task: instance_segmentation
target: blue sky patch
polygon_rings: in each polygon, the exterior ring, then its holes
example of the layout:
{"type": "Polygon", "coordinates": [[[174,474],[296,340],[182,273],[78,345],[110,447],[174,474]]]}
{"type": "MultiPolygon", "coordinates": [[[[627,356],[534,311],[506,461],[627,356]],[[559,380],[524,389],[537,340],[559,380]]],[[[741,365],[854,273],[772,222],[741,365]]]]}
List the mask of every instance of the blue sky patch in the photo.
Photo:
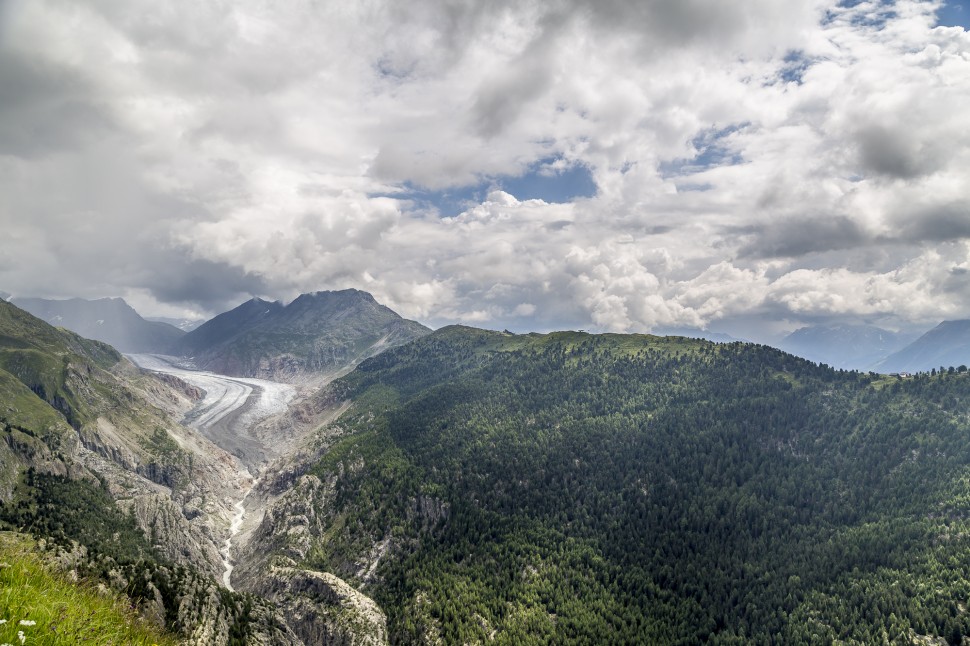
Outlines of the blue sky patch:
{"type": "Polygon", "coordinates": [[[799,85],[802,84],[805,71],[811,66],[812,62],[810,59],[804,56],[803,52],[794,50],[788,52],[783,59],[783,65],[780,71],[779,75],[782,81],[786,83],[794,82],[799,85]]]}
{"type": "Polygon", "coordinates": [[[966,30],[970,28],[970,1],[966,0],[948,0],[944,5],[937,13],[938,26],[959,26],[966,30]]]}
{"type": "Polygon", "coordinates": [[[483,201],[488,193],[489,188],[488,184],[451,188],[440,190],[427,190],[409,183],[405,183],[403,193],[394,195],[392,197],[411,200],[417,209],[422,210],[436,208],[442,216],[454,216],[483,201]]]}
{"type": "Polygon", "coordinates": [[[549,168],[554,159],[547,159],[532,165],[527,173],[519,177],[509,177],[501,178],[496,182],[501,189],[511,194],[520,200],[537,199],[552,203],[565,203],[576,199],[596,196],[596,186],[589,168],[581,164],[576,164],[559,171],[549,168]]]}
{"type": "Polygon", "coordinates": [[[703,131],[691,140],[692,145],[698,153],[691,159],[677,159],[661,162],[658,168],[659,175],[665,179],[681,177],[704,171],[719,166],[742,164],[743,159],[740,154],[726,146],[723,140],[730,135],[746,127],[747,123],[728,126],[721,129],[713,128],[703,131]]]}
{"type": "Polygon", "coordinates": [[[579,163],[562,170],[555,169],[551,166],[557,159],[551,158],[541,160],[531,165],[526,173],[520,176],[500,176],[493,178],[484,178],[479,184],[438,190],[428,190],[405,182],[404,193],[393,197],[413,200],[418,209],[435,207],[443,217],[452,217],[485,200],[490,191],[498,189],[505,191],[520,200],[539,199],[551,203],[565,203],[580,198],[596,196],[596,186],[589,168],[579,163]]]}
{"type": "MultiPolygon", "coordinates": [[[[864,14],[861,13],[851,16],[850,23],[854,26],[863,26],[874,27],[880,29],[890,20],[899,15],[891,8],[895,6],[893,0],[881,0],[877,3],[878,9],[864,14]]],[[[837,6],[841,9],[851,9],[861,4],[866,0],[841,0],[837,6]]],[[[823,26],[829,24],[839,16],[840,12],[828,10],[822,22],[823,26]]]]}

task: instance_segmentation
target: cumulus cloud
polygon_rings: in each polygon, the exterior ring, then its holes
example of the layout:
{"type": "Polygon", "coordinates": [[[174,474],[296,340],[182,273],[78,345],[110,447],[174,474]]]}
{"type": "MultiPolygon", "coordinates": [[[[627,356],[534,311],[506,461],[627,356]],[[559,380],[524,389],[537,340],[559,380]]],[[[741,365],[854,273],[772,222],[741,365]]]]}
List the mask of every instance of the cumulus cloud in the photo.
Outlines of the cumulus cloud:
{"type": "Polygon", "coordinates": [[[404,314],[435,324],[462,322],[519,329],[584,328],[638,332],[662,326],[706,326],[752,314],[774,322],[860,316],[899,325],[970,316],[966,289],[970,211],[970,34],[957,27],[934,27],[937,1],[839,2],[564,0],[549,2],[284,3],[176,4],[123,1],[11,0],[0,11],[0,287],[24,296],[129,296],[145,311],[215,313],[251,295],[288,299],[302,291],[353,286],[365,289],[404,314]],[[590,170],[597,195],[558,205],[488,189],[496,178],[577,165],[590,170]],[[414,190],[449,191],[481,186],[481,197],[453,218],[414,198],[414,190]]]}

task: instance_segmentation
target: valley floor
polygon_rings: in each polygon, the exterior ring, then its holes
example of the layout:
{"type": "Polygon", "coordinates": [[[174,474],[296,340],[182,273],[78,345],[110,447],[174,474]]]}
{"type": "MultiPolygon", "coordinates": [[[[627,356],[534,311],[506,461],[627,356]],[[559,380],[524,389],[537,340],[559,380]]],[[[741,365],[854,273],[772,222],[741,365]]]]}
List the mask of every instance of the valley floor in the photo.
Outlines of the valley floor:
{"type": "Polygon", "coordinates": [[[183,423],[197,430],[218,446],[233,454],[240,462],[240,473],[251,482],[244,490],[242,497],[234,503],[236,514],[232,520],[229,535],[221,552],[225,567],[222,579],[224,585],[232,591],[233,543],[248,517],[259,510],[247,509],[247,499],[255,484],[253,477],[267,462],[279,456],[282,448],[278,443],[270,443],[256,433],[257,427],[268,419],[285,412],[296,394],[294,386],[266,380],[227,376],[192,369],[180,364],[178,358],[148,354],[134,354],[127,357],[142,369],[175,376],[187,383],[203,390],[206,394],[186,416],[183,423]]]}
{"type": "Polygon", "coordinates": [[[198,430],[215,444],[235,455],[251,470],[277,456],[279,452],[255,434],[254,429],[267,418],[285,412],[288,404],[297,393],[293,386],[272,381],[240,377],[229,377],[209,372],[193,370],[180,364],[178,358],[147,354],[132,354],[127,357],[141,368],[174,376],[205,391],[205,396],[182,422],[198,430]]]}

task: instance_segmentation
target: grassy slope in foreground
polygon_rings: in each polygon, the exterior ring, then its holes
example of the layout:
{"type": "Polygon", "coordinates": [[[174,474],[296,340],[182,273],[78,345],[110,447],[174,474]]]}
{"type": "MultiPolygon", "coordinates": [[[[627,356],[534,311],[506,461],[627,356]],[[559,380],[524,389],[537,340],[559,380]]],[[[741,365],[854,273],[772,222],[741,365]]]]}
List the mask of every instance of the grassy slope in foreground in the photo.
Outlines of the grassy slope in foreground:
{"type": "Polygon", "coordinates": [[[970,593],[970,471],[970,377],[961,374],[902,381],[834,371],[764,347],[645,336],[562,334],[511,336],[456,326],[369,360],[333,387],[357,403],[340,421],[348,433],[312,470],[335,488],[319,511],[325,519],[308,564],[360,583],[387,610],[390,632],[401,644],[442,637],[446,643],[714,643],[910,642],[918,635],[946,636],[953,642],[970,627],[965,607],[970,593]],[[376,545],[388,550],[371,575],[376,545]]]}
{"type": "Polygon", "coordinates": [[[125,645],[130,644],[176,644],[175,638],[140,620],[127,606],[128,599],[86,583],[74,581],[45,563],[32,540],[20,534],[0,531],[0,622],[0,643],[20,644],[17,633],[22,630],[27,644],[39,643],[55,645],[88,643],[125,645]]]}

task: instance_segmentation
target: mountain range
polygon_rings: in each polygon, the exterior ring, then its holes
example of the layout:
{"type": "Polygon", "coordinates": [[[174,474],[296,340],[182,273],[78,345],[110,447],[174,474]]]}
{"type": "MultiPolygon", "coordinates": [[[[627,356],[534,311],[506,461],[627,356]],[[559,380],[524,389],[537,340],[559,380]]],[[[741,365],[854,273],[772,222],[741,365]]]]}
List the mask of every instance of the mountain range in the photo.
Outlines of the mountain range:
{"type": "Polygon", "coordinates": [[[136,576],[168,576],[165,563],[192,567],[185,584],[215,588],[207,582],[220,572],[222,563],[217,543],[221,515],[228,515],[227,496],[242,483],[227,453],[177,423],[176,416],[192,407],[196,394],[177,381],[164,381],[135,369],[112,347],[51,326],[8,302],[0,303],[0,526],[29,527],[54,545],[80,541],[101,561],[84,563],[82,567],[115,569],[123,581],[136,575],[136,564],[151,560],[159,565],[150,572],[142,570],[136,576]]]}
{"type": "Polygon", "coordinates": [[[812,361],[823,363],[836,368],[866,370],[874,368],[880,360],[901,349],[914,340],[915,335],[894,332],[873,326],[863,325],[819,325],[800,328],[784,338],[777,347],[785,351],[812,361]]]}
{"type": "Polygon", "coordinates": [[[801,328],[790,334],[778,344],[779,348],[798,356],[838,368],[885,373],[914,373],[970,365],[970,319],[943,322],[921,335],[895,332],[872,326],[852,325],[815,326],[801,328]]]}
{"type": "MultiPolygon", "coordinates": [[[[369,293],[352,290],[305,293],[289,304],[255,298],[209,320],[159,318],[145,319],[120,298],[94,300],[14,298],[11,302],[45,320],[89,338],[101,340],[126,353],[155,353],[189,358],[196,367],[224,374],[296,382],[332,378],[381,350],[414,340],[430,332],[429,328],[403,318],[374,300],[369,293]]],[[[970,363],[970,321],[946,321],[921,336],[911,332],[897,332],[870,325],[841,324],[804,326],[772,345],[797,356],[842,369],[884,372],[918,372],[970,363]]],[[[703,339],[720,343],[743,341],[731,335],[695,328],[661,328],[661,335],[703,339]]]]}
{"type": "MultiPolygon", "coordinates": [[[[112,587],[145,617],[187,644],[579,643],[961,643],[970,630],[966,581],[970,580],[970,510],[966,493],[970,373],[958,370],[919,374],[910,379],[835,369],[766,346],[671,336],[570,332],[515,334],[452,325],[432,332],[393,313],[364,292],[349,291],[307,294],[288,305],[254,299],[179,338],[182,351],[208,367],[295,378],[318,375],[253,437],[289,448],[253,482],[232,456],[183,423],[205,394],[180,378],[136,369],[111,347],[50,325],[9,303],[0,304],[0,529],[26,531],[61,550],[57,558],[92,586],[112,587]],[[235,570],[223,571],[234,552],[235,570]]],[[[930,337],[936,347],[960,348],[965,326],[949,324],[930,337]]]]}
{"type": "Polygon", "coordinates": [[[912,343],[887,357],[876,365],[876,369],[881,372],[916,372],[965,365],[970,365],[970,320],[943,321],[912,343]]]}
{"type": "Polygon", "coordinates": [[[388,308],[376,302],[370,294],[356,290],[306,293],[288,304],[254,298],[205,322],[170,319],[163,321],[145,320],[121,298],[52,300],[35,298],[15,298],[10,302],[51,324],[69,329],[85,337],[103,341],[125,353],[149,353],[184,357],[198,368],[228,375],[291,381],[328,378],[347,371],[360,361],[386,348],[409,342],[431,331],[420,324],[404,319],[388,308]]]}
{"type": "Polygon", "coordinates": [[[146,317],[146,320],[156,322],[165,323],[186,332],[192,331],[204,323],[205,323],[205,319],[172,318],[170,317],[146,317]]]}
{"type": "MultiPolygon", "coordinates": [[[[330,634],[339,642],[346,631],[338,622],[361,618],[318,586],[323,598],[301,597],[305,621],[283,615],[285,605],[227,590],[218,583],[226,567],[225,542],[237,501],[253,481],[231,455],[179,421],[205,394],[180,379],[137,369],[112,347],[50,325],[10,303],[0,301],[0,551],[18,567],[25,555],[6,552],[9,543],[30,544],[18,534],[28,532],[47,546],[29,556],[55,576],[57,592],[77,605],[86,592],[95,591],[110,607],[131,608],[165,634],[163,639],[135,643],[175,643],[226,646],[245,642],[281,646],[304,646],[295,628],[305,634],[330,634]],[[79,578],[83,587],[71,592],[79,578]]],[[[0,639],[24,642],[10,627],[38,626],[51,644],[77,643],[77,639],[53,632],[64,615],[79,613],[75,607],[38,611],[50,603],[44,591],[31,589],[7,568],[0,572],[0,639]]],[[[132,643],[108,631],[102,612],[93,606],[81,640],[85,643],[132,643]]],[[[350,603],[362,603],[353,591],[340,588],[350,603]]]]}
{"type": "Polygon", "coordinates": [[[287,305],[255,298],[206,322],[180,339],[171,353],[189,358],[198,367],[223,374],[291,381],[314,376],[339,374],[384,349],[405,343],[430,333],[429,329],[418,323],[404,319],[365,292],[349,289],[341,291],[326,291],[304,294],[287,305]]]}
{"type": "Polygon", "coordinates": [[[85,337],[105,342],[124,353],[167,353],[184,334],[182,330],[166,323],[145,320],[121,298],[107,298],[95,300],[74,299],[58,300],[18,297],[10,301],[18,307],[57,327],[64,327],[85,337]]]}

